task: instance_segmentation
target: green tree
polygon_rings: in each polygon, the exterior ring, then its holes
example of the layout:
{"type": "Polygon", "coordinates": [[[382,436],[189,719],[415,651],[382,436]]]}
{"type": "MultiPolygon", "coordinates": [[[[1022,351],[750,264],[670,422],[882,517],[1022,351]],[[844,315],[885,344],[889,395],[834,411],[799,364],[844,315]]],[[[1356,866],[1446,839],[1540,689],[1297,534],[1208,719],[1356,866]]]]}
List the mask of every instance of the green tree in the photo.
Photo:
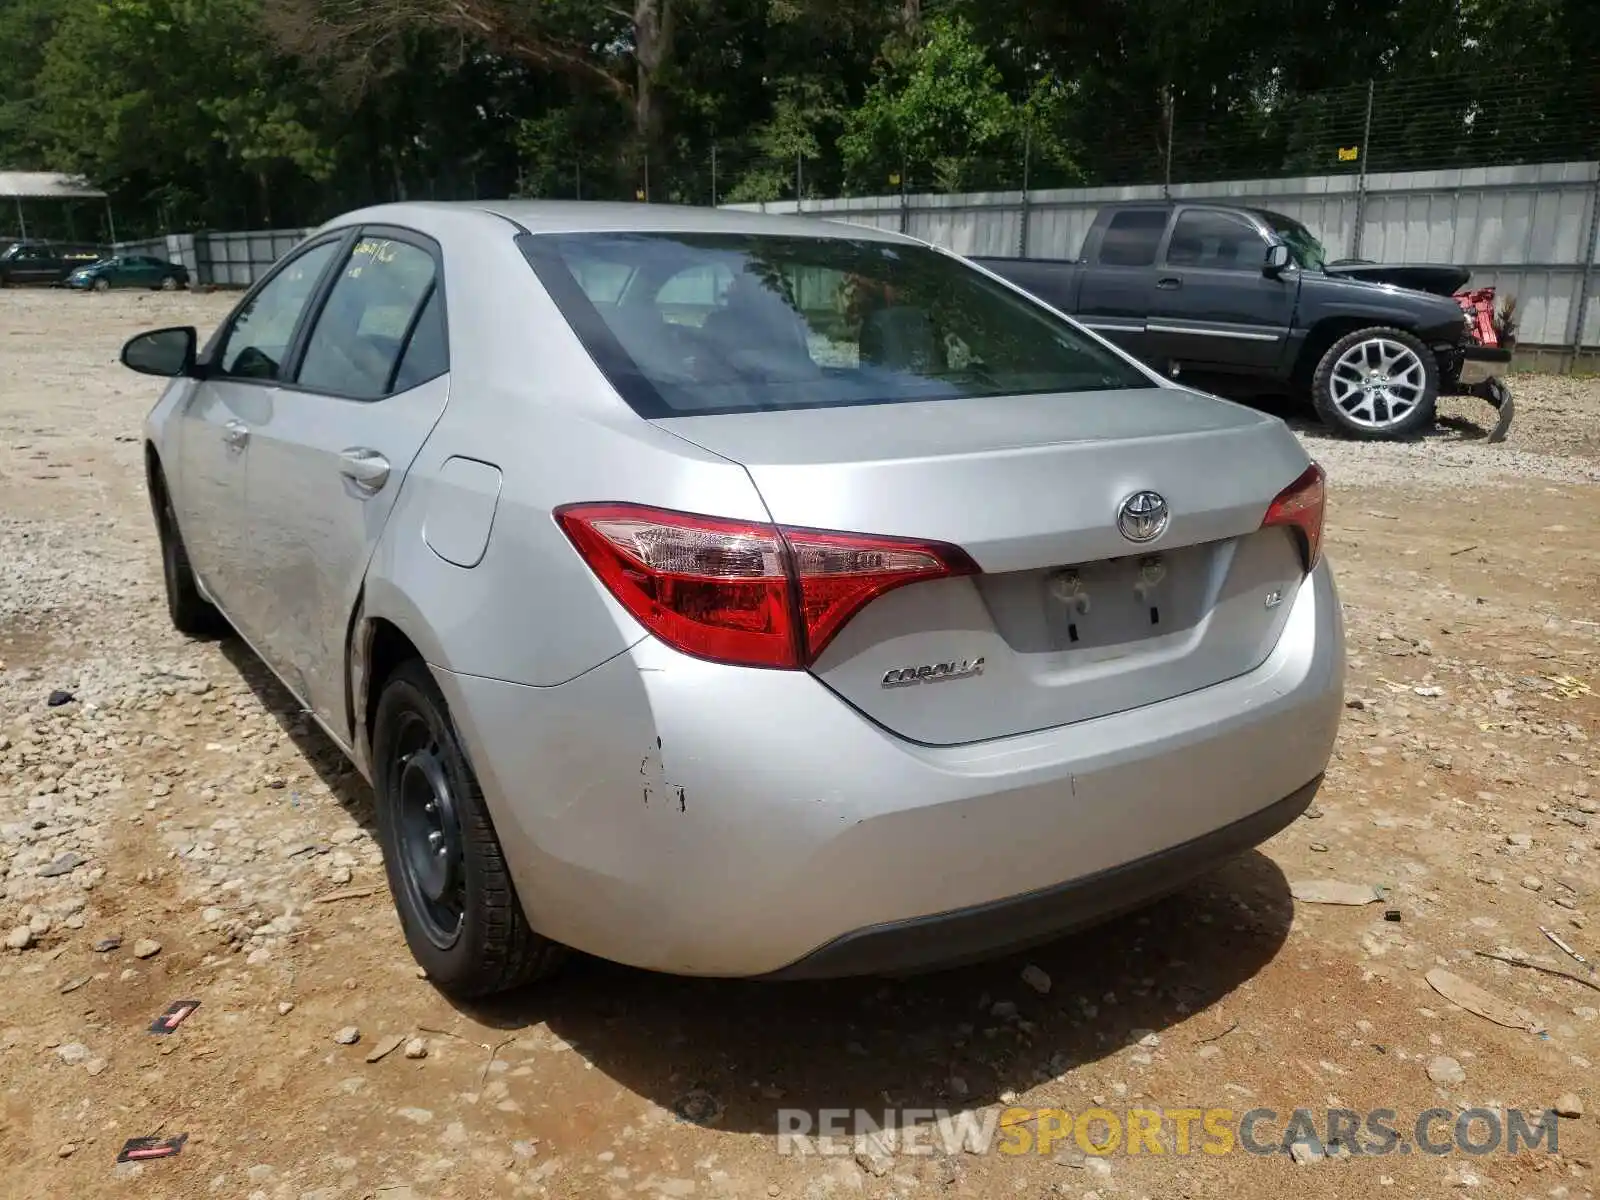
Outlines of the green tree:
{"type": "Polygon", "coordinates": [[[315,132],[317,97],[293,64],[264,49],[254,0],[70,0],[47,46],[32,89],[40,135],[52,165],[85,173],[109,187],[143,197],[158,197],[180,222],[271,224],[287,209],[298,208],[310,184],[326,178],[333,165],[332,153],[315,132]]]}
{"type": "Polygon", "coordinates": [[[35,95],[35,79],[45,50],[63,13],[63,0],[8,0],[0,6],[0,60],[8,65],[0,75],[0,166],[15,169],[47,169],[48,161],[39,133],[40,106],[35,95]]]}
{"type": "Polygon", "coordinates": [[[1045,83],[1020,102],[1006,92],[1002,75],[966,20],[939,16],[925,22],[923,37],[888,45],[878,76],[857,108],[848,113],[839,146],[851,185],[881,190],[895,175],[908,170],[914,185],[946,191],[1019,184],[1025,144],[1033,131],[1042,134],[1038,150],[1041,160],[1061,168],[1070,161],[1065,144],[1054,134],[1055,118],[1066,99],[1064,91],[1045,83]]]}

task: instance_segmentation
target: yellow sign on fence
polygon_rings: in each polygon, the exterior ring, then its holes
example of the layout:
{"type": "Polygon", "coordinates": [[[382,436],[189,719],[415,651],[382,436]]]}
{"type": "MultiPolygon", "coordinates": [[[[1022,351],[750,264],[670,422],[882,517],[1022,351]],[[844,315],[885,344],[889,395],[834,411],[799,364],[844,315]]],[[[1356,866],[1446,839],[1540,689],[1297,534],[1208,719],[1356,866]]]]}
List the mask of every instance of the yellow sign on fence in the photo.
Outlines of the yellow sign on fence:
{"type": "Polygon", "coordinates": [[[1353,147],[1340,147],[1338,151],[1338,160],[1341,162],[1350,162],[1357,161],[1360,156],[1360,146],[1353,147]]]}

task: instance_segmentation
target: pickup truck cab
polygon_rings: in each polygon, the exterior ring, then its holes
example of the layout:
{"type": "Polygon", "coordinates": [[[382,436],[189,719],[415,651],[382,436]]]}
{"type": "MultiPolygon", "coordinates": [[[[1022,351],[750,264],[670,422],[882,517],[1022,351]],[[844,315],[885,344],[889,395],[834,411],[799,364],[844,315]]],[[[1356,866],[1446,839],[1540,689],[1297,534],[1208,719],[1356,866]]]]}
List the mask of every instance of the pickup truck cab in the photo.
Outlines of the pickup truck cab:
{"type": "Polygon", "coordinates": [[[1085,238],[1079,261],[983,257],[973,261],[1029,292],[1157,368],[1221,392],[1307,392],[1324,422],[1351,436],[1370,439],[1410,435],[1432,423],[1439,392],[1459,389],[1467,362],[1507,361],[1510,353],[1478,346],[1460,304],[1448,296],[1371,280],[1372,269],[1330,266],[1320,241],[1299,221],[1267,210],[1204,203],[1154,202],[1102,207],[1085,238]]]}

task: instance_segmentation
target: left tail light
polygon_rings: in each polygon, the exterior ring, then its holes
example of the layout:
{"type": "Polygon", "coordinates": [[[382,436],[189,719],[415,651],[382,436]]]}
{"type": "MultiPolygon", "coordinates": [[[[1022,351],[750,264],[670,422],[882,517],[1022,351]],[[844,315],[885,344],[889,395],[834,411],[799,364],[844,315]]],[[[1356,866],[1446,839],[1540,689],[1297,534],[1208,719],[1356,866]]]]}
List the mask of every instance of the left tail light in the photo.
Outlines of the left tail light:
{"type": "Polygon", "coordinates": [[[940,543],[799,528],[725,519],[621,503],[565,505],[554,517],[584,560],[621,605],[655,636],[683,653],[727,664],[798,670],[813,663],[840,629],[873,598],[910,583],[976,573],[979,568],[962,549],[940,543]]]}
{"type": "Polygon", "coordinates": [[[1272,501],[1261,527],[1284,526],[1296,531],[1301,544],[1302,556],[1306,571],[1311,571],[1319,561],[1325,510],[1325,473],[1319,464],[1314,463],[1272,501]]]}

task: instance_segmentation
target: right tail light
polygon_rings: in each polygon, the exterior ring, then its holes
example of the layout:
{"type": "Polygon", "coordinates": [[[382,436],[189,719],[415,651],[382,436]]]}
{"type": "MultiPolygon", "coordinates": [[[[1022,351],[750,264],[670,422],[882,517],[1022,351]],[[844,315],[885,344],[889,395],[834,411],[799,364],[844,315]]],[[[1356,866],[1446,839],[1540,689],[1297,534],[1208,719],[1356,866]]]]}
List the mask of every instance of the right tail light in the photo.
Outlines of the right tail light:
{"type": "Polygon", "coordinates": [[[1305,569],[1309,573],[1319,562],[1325,509],[1325,471],[1315,461],[1273,500],[1262,523],[1262,528],[1277,526],[1289,527],[1298,533],[1305,569]]]}

